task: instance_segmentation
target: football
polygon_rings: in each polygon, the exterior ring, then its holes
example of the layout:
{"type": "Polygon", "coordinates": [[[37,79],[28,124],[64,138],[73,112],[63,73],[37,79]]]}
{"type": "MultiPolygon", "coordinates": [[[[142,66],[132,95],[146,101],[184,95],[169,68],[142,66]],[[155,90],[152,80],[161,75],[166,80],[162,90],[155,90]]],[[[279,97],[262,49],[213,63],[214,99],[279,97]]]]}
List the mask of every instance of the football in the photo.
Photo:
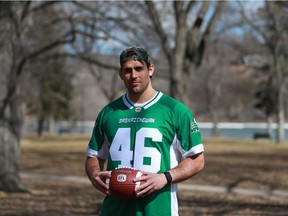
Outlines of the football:
{"type": "Polygon", "coordinates": [[[142,183],[138,182],[134,183],[133,180],[134,179],[143,175],[139,170],[129,167],[120,167],[113,170],[112,170],[110,179],[108,181],[110,194],[113,196],[123,199],[132,199],[136,197],[136,195],[134,191],[135,187],[141,186],[139,185],[142,183]]]}

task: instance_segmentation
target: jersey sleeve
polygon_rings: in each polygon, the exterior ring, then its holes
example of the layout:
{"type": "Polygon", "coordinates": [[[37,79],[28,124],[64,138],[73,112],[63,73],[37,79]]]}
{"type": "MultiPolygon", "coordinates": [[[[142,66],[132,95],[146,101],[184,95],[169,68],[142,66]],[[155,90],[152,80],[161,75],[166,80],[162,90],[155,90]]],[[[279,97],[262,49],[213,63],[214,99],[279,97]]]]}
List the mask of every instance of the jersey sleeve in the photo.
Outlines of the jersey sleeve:
{"type": "Polygon", "coordinates": [[[87,156],[90,157],[98,157],[102,159],[107,159],[109,154],[108,145],[107,141],[105,137],[104,127],[103,120],[103,111],[101,111],[96,119],[92,134],[89,144],[87,148],[87,156]]]}
{"type": "Polygon", "coordinates": [[[184,113],[182,109],[182,112],[179,117],[178,119],[177,128],[177,138],[180,144],[179,149],[180,147],[179,151],[181,152],[183,158],[184,158],[198,154],[204,151],[204,147],[203,145],[199,127],[194,117],[192,112],[189,110],[184,111],[184,113]]]}

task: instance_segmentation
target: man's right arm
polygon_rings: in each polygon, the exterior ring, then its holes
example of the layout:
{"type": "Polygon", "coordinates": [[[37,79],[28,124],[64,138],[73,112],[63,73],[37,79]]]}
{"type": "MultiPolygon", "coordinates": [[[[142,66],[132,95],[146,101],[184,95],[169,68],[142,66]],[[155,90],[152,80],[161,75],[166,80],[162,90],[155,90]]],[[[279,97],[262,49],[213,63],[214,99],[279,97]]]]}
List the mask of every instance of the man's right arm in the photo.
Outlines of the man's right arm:
{"type": "Polygon", "coordinates": [[[86,173],[93,186],[98,190],[107,195],[108,193],[109,195],[109,189],[105,182],[106,177],[110,177],[110,172],[104,171],[103,172],[105,161],[105,160],[95,157],[87,157],[86,160],[85,167],[86,173]]]}

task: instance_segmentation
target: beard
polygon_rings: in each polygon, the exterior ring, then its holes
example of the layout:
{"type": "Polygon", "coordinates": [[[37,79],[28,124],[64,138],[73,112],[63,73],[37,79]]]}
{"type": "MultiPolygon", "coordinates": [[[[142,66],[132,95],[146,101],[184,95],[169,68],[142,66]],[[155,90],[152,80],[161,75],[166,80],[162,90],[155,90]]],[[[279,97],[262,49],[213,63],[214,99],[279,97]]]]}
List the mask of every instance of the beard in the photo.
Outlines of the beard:
{"type": "Polygon", "coordinates": [[[148,88],[149,86],[149,82],[145,83],[141,83],[143,82],[139,83],[137,84],[139,85],[133,86],[133,83],[129,85],[130,84],[126,85],[127,91],[128,89],[129,94],[140,95],[145,92],[148,88]]]}

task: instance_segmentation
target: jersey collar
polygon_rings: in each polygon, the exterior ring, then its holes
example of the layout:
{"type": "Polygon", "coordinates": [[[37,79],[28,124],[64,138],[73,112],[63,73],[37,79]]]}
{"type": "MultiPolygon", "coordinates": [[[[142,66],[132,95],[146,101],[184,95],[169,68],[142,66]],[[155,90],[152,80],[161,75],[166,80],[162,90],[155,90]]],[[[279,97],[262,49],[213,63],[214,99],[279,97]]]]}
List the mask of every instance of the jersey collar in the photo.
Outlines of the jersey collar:
{"type": "Polygon", "coordinates": [[[162,97],[163,93],[161,91],[157,91],[153,98],[152,98],[144,103],[135,103],[129,99],[128,94],[129,93],[124,94],[122,97],[124,103],[129,109],[138,108],[142,108],[147,109],[154,104],[162,97]]]}

